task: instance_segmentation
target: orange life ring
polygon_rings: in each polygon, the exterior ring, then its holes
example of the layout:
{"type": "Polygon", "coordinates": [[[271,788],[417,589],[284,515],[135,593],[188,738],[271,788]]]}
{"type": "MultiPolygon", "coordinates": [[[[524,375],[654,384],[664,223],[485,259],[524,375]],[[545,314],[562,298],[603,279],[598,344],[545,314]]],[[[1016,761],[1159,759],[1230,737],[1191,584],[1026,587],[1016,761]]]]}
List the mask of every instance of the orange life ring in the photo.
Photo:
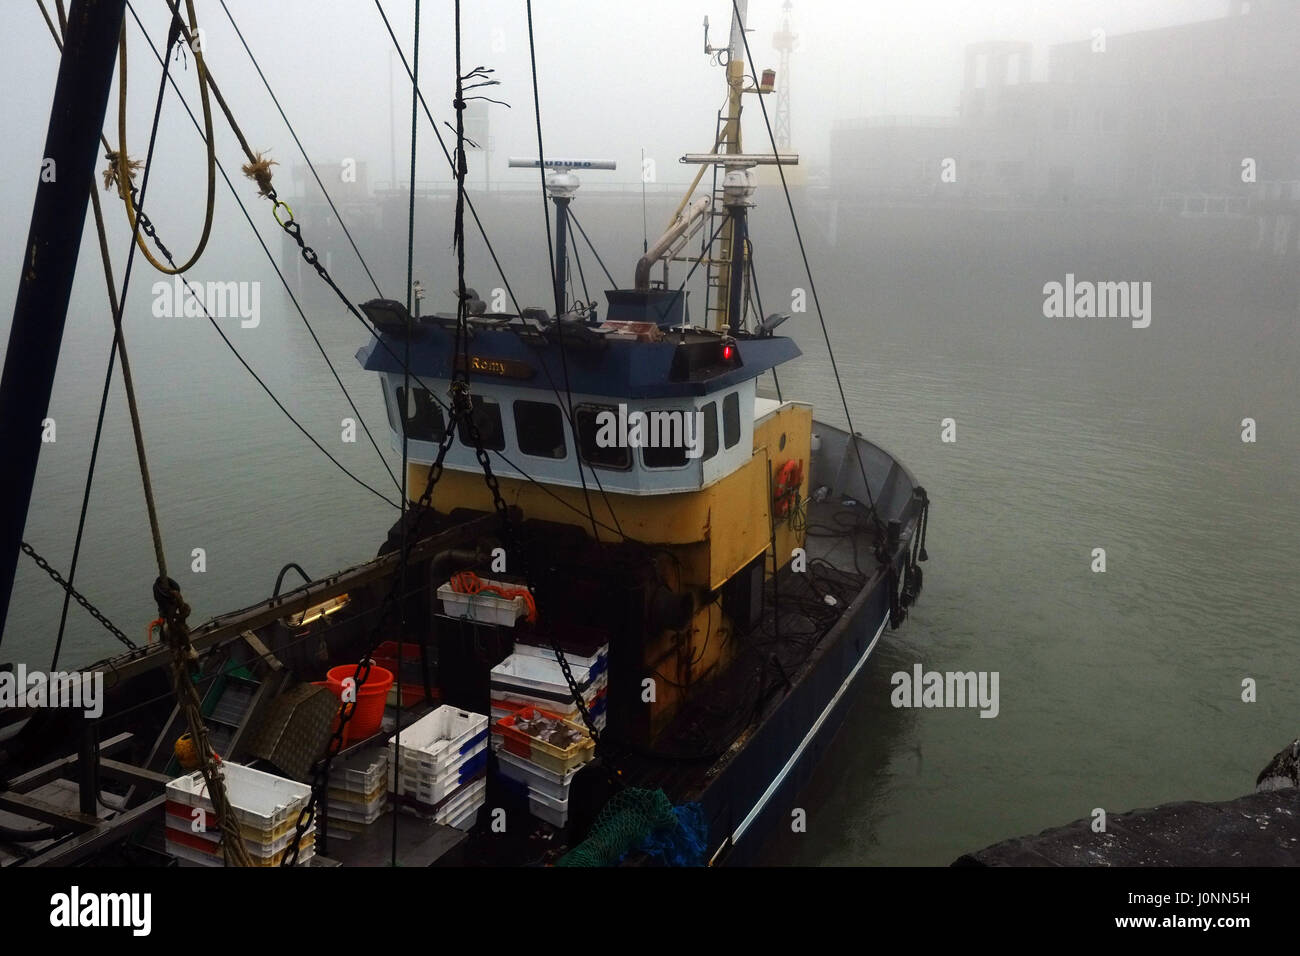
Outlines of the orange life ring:
{"type": "Polygon", "coordinates": [[[795,500],[802,483],[803,473],[803,461],[796,459],[791,459],[783,464],[776,472],[773,500],[773,512],[776,517],[780,518],[788,515],[795,500]]]}

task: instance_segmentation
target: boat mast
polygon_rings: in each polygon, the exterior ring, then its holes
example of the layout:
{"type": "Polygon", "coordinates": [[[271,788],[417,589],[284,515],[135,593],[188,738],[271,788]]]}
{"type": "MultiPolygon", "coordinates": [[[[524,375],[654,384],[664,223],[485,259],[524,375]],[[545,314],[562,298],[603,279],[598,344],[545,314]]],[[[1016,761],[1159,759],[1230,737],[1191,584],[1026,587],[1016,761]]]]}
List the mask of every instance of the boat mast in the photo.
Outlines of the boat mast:
{"type": "Polygon", "coordinates": [[[56,84],[6,356],[0,386],[0,447],[9,461],[0,508],[0,635],[4,629],[42,441],[42,423],[47,415],[95,167],[126,0],[73,0],[56,84]]]}
{"type": "Polygon", "coordinates": [[[568,207],[581,184],[573,170],[578,169],[615,170],[617,165],[615,160],[546,159],[511,157],[508,161],[508,167],[531,168],[544,167],[545,192],[554,203],[556,234],[555,259],[553,271],[555,280],[554,292],[557,317],[565,312],[567,305],[567,278],[566,274],[568,207]]]}
{"type": "MultiPolygon", "coordinates": [[[[739,291],[744,282],[737,282],[737,277],[744,274],[744,229],[743,210],[737,215],[733,208],[729,208],[727,221],[719,237],[719,253],[716,263],[710,259],[711,282],[717,293],[717,313],[716,328],[722,330],[737,326],[740,319],[739,291]]],[[[734,0],[729,40],[726,50],[726,74],[728,90],[727,113],[723,120],[718,152],[739,155],[742,151],[740,122],[745,71],[745,48],[741,26],[747,17],[748,0],[734,0]]]]}

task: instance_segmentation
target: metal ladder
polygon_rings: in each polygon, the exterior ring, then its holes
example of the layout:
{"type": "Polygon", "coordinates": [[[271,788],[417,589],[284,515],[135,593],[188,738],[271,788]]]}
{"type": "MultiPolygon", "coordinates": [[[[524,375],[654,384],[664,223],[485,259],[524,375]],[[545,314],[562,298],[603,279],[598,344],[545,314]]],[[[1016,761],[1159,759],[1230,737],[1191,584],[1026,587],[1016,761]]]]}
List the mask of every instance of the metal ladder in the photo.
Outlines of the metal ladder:
{"type": "MultiPolygon", "coordinates": [[[[283,669],[267,663],[265,646],[253,635],[245,634],[243,639],[252,653],[251,666],[244,668],[245,674],[222,674],[212,679],[212,684],[204,695],[202,709],[213,749],[224,759],[237,759],[247,732],[265,704],[281,691],[285,678],[283,669]]],[[[172,713],[155,741],[147,766],[176,778],[183,773],[173,753],[174,741],[188,729],[179,707],[173,707],[172,713]]]]}

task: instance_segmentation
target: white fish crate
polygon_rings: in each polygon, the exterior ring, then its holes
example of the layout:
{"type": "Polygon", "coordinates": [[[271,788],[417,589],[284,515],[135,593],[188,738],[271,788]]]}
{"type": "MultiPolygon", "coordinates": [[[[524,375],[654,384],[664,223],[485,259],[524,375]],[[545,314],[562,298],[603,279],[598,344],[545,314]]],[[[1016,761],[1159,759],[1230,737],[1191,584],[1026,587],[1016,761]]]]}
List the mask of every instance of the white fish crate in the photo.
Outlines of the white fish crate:
{"type": "MultiPolygon", "coordinates": [[[[183,822],[172,816],[165,829],[167,837],[175,842],[174,832],[184,835],[195,841],[202,840],[210,846],[205,849],[220,855],[224,834],[216,828],[202,832],[195,833],[183,822]]],[[[275,856],[288,847],[294,838],[296,830],[290,830],[275,840],[265,843],[244,839],[244,846],[250,855],[264,859],[275,856]]],[[[313,843],[316,828],[314,824],[304,832],[299,849],[313,843]]]]}
{"type": "MultiPolygon", "coordinates": [[[[565,659],[571,668],[585,668],[595,676],[607,669],[608,645],[602,645],[594,654],[586,656],[565,652],[565,659]]],[[[552,662],[558,667],[558,660],[553,647],[546,645],[539,645],[516,641],[514,648],[514,653],[521,656],[538,658],[552,662]]]]}
{"type": "Polygon", "coordinates": [[[564,828],[568,822],[568,812],[569,802],[567,797],[561,800],[536,791],[529,790],[529,803],[530,811],[533,815],[558,828],[564,828]]]}
{"type": "MultiPolygon", "coordinates": [[[[246,840],[269,845],[295,826],[299,813],[310,798],[311,789],[308,785],[227,761],[220,764],[228,801],[246,840]]],[[[201,772],[197,771],[167,783],[166,801],[185,807],[202,809],[207,815],[212,828],[216,829],[216,816],[201,772]]]]}
{"type": "Polygon", "coordinates": [[[341,804],[331,801],[327,810],[327,816],[331,826],[339,822],[361,826],[366,826],[372,824],[381,817],[387,808],[387,793],[381,799],[373,803],[363,805],[355,804],[341,804]]]}
{"type": "Polygon", "coordinates": [[[478,780],[464,788],[464,792],[447,801],[434,817],[436,823],[464,830],[472,826],[477,817],[478,811],[485,803],[486,789],[486,780],[478,780]]]}
{"type": "Polygon", "coordinates": [[[388,782],[390,791],[430,805],[437,804],[456,789],[483,774],[486,765],[489,730],[487,716],[443,705],[402,732],[399,746],[396,734],[389,742],[388,782]]]}
{"type": "MultiPolygon", "coordinates": [[[[513,627],[519,618],[528,614],[528,603],[523,596],[507,598],[493,592],[485,590],[472,594],[456,592],[449,582],[437,588],[437,594],[442,603],[443,614],[455,618],[464,618],[481,623],[513,627]]],[[[521,586],[512,582],[482,579],[482,586],[496,586],[507,589],[515,589],[521,586]]]]}
{"type": "Polygon", "coordinates": [[[403,776],[414,771],[429,777],[434,777],[458,765],[465,756],[476,752],[486,744],[489,720],[487,716],[461,710],[450,705],[443,705],[400,732],[400,760],[394,760],[394,752],[399,743],[397,734],[389,739],[389,780],[393,777],[393,762],[399,763],[403,776]]]}
{"type": "Polygon", "coordinates": [[[508,779],[524,785],[532,792],[540,793],[555,799],[567,800],[573,778],[581,768],[576,766],[563,774],[543,768],[519,756],[503,750],[497,752],[499,773],[508,779]]]}
{"type": "Polygon", "coordinates": [[[382,787],[386,778],[389,759],[388,751],[362,751],[332,764],[329,785],[330,789],[346,791],[350,793],[367,795],[382,787]]]}
{"type": "MultiPolygon", "coordinates": [[[[215,854],[168,840],[165,843],[165,849],[168,854],[192,864],[208,867],[221,867],[225,866],[224,857],[220,851],[215,854]]],[[[314,856],[314,844],[300,846],[298,858],[295,865],[300,867],[308,865],[314,856]]],[[[278,867],[284,851],[282,851],[273,857],[264,860],[253,856],[254,866],[278,867]]]]}
{"type": "MultiPolygon", "coordinates": [[[[572,693],[562,669],[556,660],[516,652],[491,669],[490,681],[492,697],[499,699],[508,699],[512,696],[536,698],[550,703],[540,703],[544,710],[565,706],[572,701],[572,693]]],[[[586,700],[592,700],[608,682],[608,676],[602,672],[593,675],[592,669],[574,664],[570,669],[579,691],[586,700]]]]}
{"type": "Polygon", "coordinates": [[[487,745],[486,740],[475,751],[466,754],[453,766],[435,776],[416,771],[408,773],[404,771],[400,772],[400,780],[395,780],[390,774],[390,790],[400,796],[405,796],[431,806],[437,804],[454,791],[481,776],[485,773],[487,758],[487,745]]]}
{"type": "MultiPolygon", "coordinates": [[[[218,830],[196,833],[191,831],[185,821],[177,821],[177,827],[170,824],[177,819],[173,816],[164,829],[165,847],[168,853],[201,864],[219,866],[224,865],[223,834],[218,830]]],[[[278,866],[293,840],[295,831],[289,831],[274,841],[264,844],[248,840],[244,841],[245,849],[255,866],[278,866]]],[[[314,840],[316,829],[314,825],[305,831],[300,841],[297,865],[303,865],[314,853],[314,840]]]]}

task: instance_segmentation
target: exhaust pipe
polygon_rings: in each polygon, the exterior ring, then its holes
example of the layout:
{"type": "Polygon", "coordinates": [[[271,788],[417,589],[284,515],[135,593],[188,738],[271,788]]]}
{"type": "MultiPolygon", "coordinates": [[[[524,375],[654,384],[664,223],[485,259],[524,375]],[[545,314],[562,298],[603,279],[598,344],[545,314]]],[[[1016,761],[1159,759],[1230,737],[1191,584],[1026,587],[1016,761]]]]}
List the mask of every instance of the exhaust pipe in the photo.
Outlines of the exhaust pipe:
{"type": "Polygon", "coordinates": [[[697,228],[703,217],[710,209],[712,202],[711,198],[706,196],[695,201],[683,214],[678,217],[661,237],[649,249],[637,263],[635,271],[635,290],[641,292],[650,291],[650,272],[656,262],[660,260],[671,247],[690,230],[697,228]]]}

